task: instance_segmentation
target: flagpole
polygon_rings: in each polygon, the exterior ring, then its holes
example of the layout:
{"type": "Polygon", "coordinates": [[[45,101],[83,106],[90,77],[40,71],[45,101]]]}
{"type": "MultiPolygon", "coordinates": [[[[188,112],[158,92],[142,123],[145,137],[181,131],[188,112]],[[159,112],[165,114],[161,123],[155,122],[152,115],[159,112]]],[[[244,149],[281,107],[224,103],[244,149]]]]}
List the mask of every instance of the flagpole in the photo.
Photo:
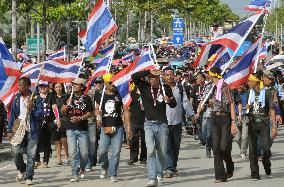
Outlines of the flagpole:
{"type": "MultiPolygon", "coordinates": [[[[110,71],[113,59],[116,46],[116,42],[115,41],[114,45],[111,57],[109,60],[108,64],[107,73],[111,72],[110,71]]],[[[103,98],[105,94],[106,88],[104,85],[101,98],[99,107],[99,111],[101,111],[103,99],[103,98]]]]}
{"type": "MultiPolygon", "coordinates": [[[[152,52],[154,60],[156,67],[157,68],[159,69],[159,67],[156,56],[152,43],[150,45],[150,49],[152,52]]],[[[166,95],[165,90],[163,84],[161,76],[160,75],[160,80],[162,88],[163,94],[165,97],[166,95]]]]}
{"type": "MultiPolygon", "coordinates": [[[[233,60],[238,51],[245,40],[251,31],[252,29],[255,25],[263,13],[264,12],[264,8],[259,15],[258,19],[253,23],[246,33],[245,35],[241,40],[240,44],[237,49],[236,49],[231,57],[230,61],[227,64],[223,70],[221,74],[222,76],[225,72],[234,61],[233,60]]],[[[200,107],[202,109],[204,105],[207,101],[212,93],[215,87],[216,86],[213,86],[210,91],[205,98],[201,104],[200,107]]],[[[199,114],[200,110],[200,108],[198,111],[199,114]]]]}
{"type": "MultiPolygon", "coordinates": [[[[80,64],[79,69],[77,73],[76,78],[79,78],[81,68],[83,64],[85,56],[87,53],[84,53],[82,56],[82,58],[80,64]]],[[[74,92],[72,87],[72,91],[70,97],[72,99],[74,92]]],[[[70,103],[69,102],[69,104],[70,104],[70,103]]]]}
{"type": "Polygon", "coordinates": [[[64,61],[66,61],[66,47],[64,45],[64,61]]]}
{"type": "MultiPolygon", "coordinates": [[[[268,13],[266,13],[264,18],[264,22],[262,31],[260,40],[259,41],[259,45],[260,45],[263,39],[263,37],[267,21],[268,13]]],[[[257,52],[257,54],[255,64],[254,73],[256,73],[258,65],[259,60],[259,56],[261,49],[260,47],[257,52]]],[[[266,7],[266,5],[263,10],[264,11],[266,7]]]]}
{"type": "MultiPolygon", "coordinates": [[[[42,64],[42,66],[39,73],[36,84],[35,83],[35,87],[37,87],[39,83],[40,79],[41,76],[44,69],[45,64],[45,60],[42,64]]],[[[30,99],[31,102],[33,97],[35,93],[35,92],[32,92],[30,99]]]]}

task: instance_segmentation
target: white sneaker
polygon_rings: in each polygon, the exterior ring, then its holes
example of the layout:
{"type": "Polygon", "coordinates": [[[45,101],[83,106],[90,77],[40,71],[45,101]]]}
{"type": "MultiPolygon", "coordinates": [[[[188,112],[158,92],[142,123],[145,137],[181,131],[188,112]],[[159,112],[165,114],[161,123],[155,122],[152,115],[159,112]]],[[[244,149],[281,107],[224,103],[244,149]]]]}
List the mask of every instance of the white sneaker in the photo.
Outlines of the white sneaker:
{"type": "Polygon", "coordinates": [[[80,178],[83,179],[85,178],[85,172],[80,172],[80,178]]]}
{"type": "Polygon", "coordinates": [[[70,181],[71,182],[79,182],[79,180],[80,178],[76,176],[77,177],[73,177],[70,181]]]}
{"type": "Polygon", "coordinates": [[[242,159],[246,159],[246,154],[240,154],[242,159]]]}
{"type": "Polygon", "coordinates": [[[85,171],[87,173],[91,172],[93,170],[90,168],[86,168],[85,171]]]}
{"type": "Polygon", "coordinates": [[[20,181],[18,182],[25,180],[26,176],[26,172],[21,172],[19,173],[18,173],[16,177],[16,181],[20,181]]]}
{"type": "Polygon", "coordinates": [[[150,180],[148,181],[146,186],[149,187],[153,187],[157,186],[157,184],[156,180],[150,180]]]}
{"type": "Polygon", "coordinates": [[[164,182],[163,177],[157,176],[157,180],[159,184],[162,184],[164,182]]]}
{"type": "Polygon", "coordinates": [[[118,182],[118,181],[117,177],[113,176],[111,177],[110,178],[110,182],[118,182]]]}
{"type": "Polygon", "coordinates": [[[33,184],[32,180],[28,179],[27,179],[25,183],[28,185],[33,185],[33,184]]]}
{"type": "Polygon", "coordinates": [[[100,173],[100,179],[105,179],[107,174],[107,171],[105,170],[101,170],[100,173]]]}

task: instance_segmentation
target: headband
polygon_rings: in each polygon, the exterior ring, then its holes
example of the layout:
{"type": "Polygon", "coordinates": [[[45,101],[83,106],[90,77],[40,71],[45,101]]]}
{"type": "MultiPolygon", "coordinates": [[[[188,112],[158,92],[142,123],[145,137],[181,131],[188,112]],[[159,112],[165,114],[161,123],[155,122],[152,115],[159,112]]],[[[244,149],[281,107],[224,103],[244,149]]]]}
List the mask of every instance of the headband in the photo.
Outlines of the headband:
{"type": "Polygon", "coordinates": [[[219,79],[223,78],[222,77],[222,76],[216,73],[214,73],[209,70],[209,73],[208,71],[209,76],[218,78],[219,79]]]}
{"type": "Polygon", "coordinates": [[[263,82],[255,76],[251,74],[250,75],[248,79],[249,81],[258,82],[259,84],[260,89],[262,89],[264,86],[263,82]]]}

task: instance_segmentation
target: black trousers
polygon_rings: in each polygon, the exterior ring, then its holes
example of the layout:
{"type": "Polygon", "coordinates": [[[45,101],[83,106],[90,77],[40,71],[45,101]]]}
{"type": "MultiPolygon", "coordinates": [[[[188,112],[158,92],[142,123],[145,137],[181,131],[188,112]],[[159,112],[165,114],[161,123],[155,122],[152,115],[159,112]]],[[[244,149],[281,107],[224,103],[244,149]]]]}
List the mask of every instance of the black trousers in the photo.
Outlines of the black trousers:
{"type": "Polygon", "coordinates": [[[133,125],[131,129],[132,131],[132,138],[130,141],[130,160],[131,160],[135,162],[139,161],[138,160],[139,150],[139,138],[141,138],[141,146],[140,161],[146,161],[147,159],[147,150],[145,140],[145,133],[144,128],[143,126],[133,125]]]}
{"type": "Polygon", "coordinates": [[[40,152],[44,152],[43,161],[48,163],[52,152],[51,146],[51,142],[53,130],[54,126],[55,127],[53,123],[47,124],[49,123],[44,123],[46,124],[41,125],[40,129],[39,138],[38,146],[37,147],[35,157],[35,162],[40,162],[40,152]]]}
{"type": "Polygon", "coordinates": [[[5,123],[1,121],[0,122],[0,143],[2,143],[3,136],[3,132],[5,123]]]}
{"type": "Polygon", "coordinates": [[[234,170],[234,164],[232,160],[231,152],[232,148],[231,124],[231,119],[229,114],[217,116],[217,115],[213,113],[212,116],[212,129],[213,149],[214,159],[215,179],[218,180],[226,180],[227,178],[227,173],[232,174],[234,170]],[[224,160],[226,164],[226,169],[225,171],[224,164],[224,160]]]}
{"type": "Polygon", "coordinates": [[[177,124],[179,125],[168,125],[169,131],[168,138],[167,155],[167,169],[172,171],[177,168],[178,157],[179,155],[180,147],[182,132],[182,124],[177,124]]]}
{"type": "Polygon", "coordinates": [[[270,140],[269,119],[269,118],[260,122],[256,120],[258,119],[252,116],[251,115],[249,122],[248,134],[249,142],[249,156],[250,162],[251,176],[254,177],[259,177],[259,168],[257,156],[257,142],[259,138],[260,145],[263,150],[263,159],[262,161],[264,168],[270,168],[271,166],[270,158],[271,154],[269,142],[270,140]]]}

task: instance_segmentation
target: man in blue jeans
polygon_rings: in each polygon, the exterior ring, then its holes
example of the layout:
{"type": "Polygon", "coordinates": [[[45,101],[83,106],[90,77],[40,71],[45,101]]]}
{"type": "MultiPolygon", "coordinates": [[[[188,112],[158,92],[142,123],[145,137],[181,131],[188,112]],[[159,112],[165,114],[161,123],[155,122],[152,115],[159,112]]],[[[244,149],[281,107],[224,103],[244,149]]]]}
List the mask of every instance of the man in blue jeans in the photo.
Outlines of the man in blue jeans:
{"type": "Polygon", "coordinates": [[[148,176],[149,182],[148,180],[147,186],[157,186],[157,181],[162,184],[163,180],[163,172],[167,167],[166,159],[167,145],[168,133],[169,131],[167,123],[166,109],[166,105],[168,105],[172,108],[176,107],[177,103],[173,95],[172,89],[167,85],[160,82],[161,71],[156,69],[152,69],[135,73],[132,75],[132,79],[140,91],[143,105],[145,110],[145,116],[146,118],[144,126],[145,132],[145,138],[147,149],[147,158],[148,176]]]}
{"type": "Polygon", "coordinates": [[[101,167],[100,179],[105,179],[107,175],[107,169],[109,173],[109,178],[111,182],[118,182],[117,176],[117,172],[119,164],[120,154],[122,145],[123,133],[124,133],[122,115],[124,118],[124,122],[127,126],[128,130],[127,130],[129,138],[131,138],[130,119],[128,107],[123,107],[122,99],[116,89],[111,80],[112,74],[107,73],[103,77],[105,88],[105,92],[102,96],[97,98],[96,102],[96,106],[97,124],[101,127],[101,131],[99,145],[99,160],[101,167]],[[110,149],[112,153],[110,160],[108,157],[108,153],[110,149]]]}
{"type": "Polygon", "coordinates": [[[88,147],[89,143],[88,136],[88,119],[91,117],[93,109],[92,102],[91,98],[87,95],[83,95],[83,92],[86,82],[83,78],[76,78],[72,83],[73,89],[73,93],[70,97],[61,108],[62,114],[65,115],[67,120],[66,124],[66,133],[67,137],[69,154],[71,163],[72,173],[72,177],[70,182],[79,182],[80,178],[84,177],[85,170],[88,159],[88,147]],[[78,149],[80,150],[80,165],[81,173],[79,178],[79,171],[77,165],[78,161],[76,157],[78,149]]]}
{"type": "Polygon", "coordinates": [[[32,185],[33,183],[34,168],[33,167],[35,154],[37,146],[39,135],[39,120],[43,114],[43,107],[41,99],[34,98],[32,99],[30,98],[32,94],[29,88],[31,86],[31,82],[29,78],[24,77],[19,79],[18,86],[19,92],[14,99],[12,104],[8,126],[8,138],[12,145],[13,145],[12,149],[14,154],[14,161],[16,166],[19,173],[16,178],[17,182],[18,181],[26,180],[26,185],[32,185]],[[23,153],[27,153],[27,164],[23,162],[23,153]],[[16,130],[15,124],[19,121],[19,126],[16,130]]]}

